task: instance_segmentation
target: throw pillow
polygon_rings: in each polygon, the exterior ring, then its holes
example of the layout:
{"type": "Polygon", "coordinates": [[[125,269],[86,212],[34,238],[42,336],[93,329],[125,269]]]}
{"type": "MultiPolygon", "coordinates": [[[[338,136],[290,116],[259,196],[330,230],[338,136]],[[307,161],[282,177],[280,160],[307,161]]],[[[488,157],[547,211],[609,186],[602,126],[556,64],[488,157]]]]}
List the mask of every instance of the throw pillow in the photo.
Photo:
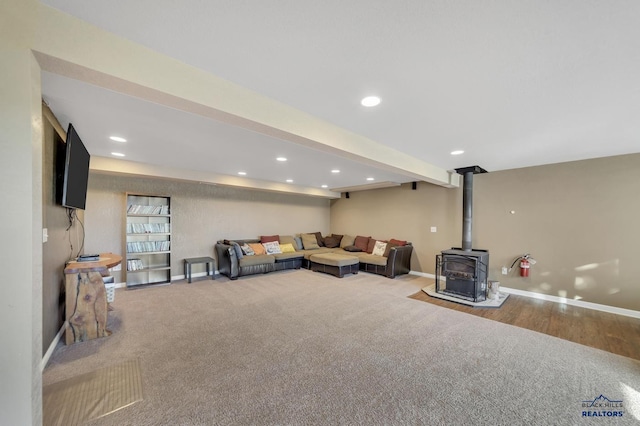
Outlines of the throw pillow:
{"type": "Polygon", "coordinates": [[[293,236],[280,236],[279,241],[281,247],[285,244],[291,244],[294,248],[295,250],[296,246],[295,240],[293,236]]]}
{"type": "Polygon", "coordinates": [[[395,244],[390,241],[387,245],[385,249],[385,251],[383,255],[384,257],[388,257],[390,252],[392,248],[397,247],[399,246],[395,244]]]}
{"type": "Polygon", "coordinates": [[[377,240],[372,238],[370,238],[367,244],[367,247],[366,252],[370,254],[373,252],[377,240]]]}
{"type": "Polygon", "coordinates": [[[280,244],[280,249],[282,253],[293,253],[296,251],[293,245],[294,244],[288,243],[284,244],[280,244]]]}
{"type": "Polygon", "coordinates": [[[265,248],[266,254],[277,254],[281,253],[281,250],[278,241],[270,241],[272,242],[262,243],[263,247],[265,248]]]}
{"type": "Polygon", "coordinates": [[[407,241],[392,239],[390,239],[389,242],[394,244],[398,246],[403,246],[407,245],[407,241]]]}
{"type": "Polygon", "coordinates": [[[355,237],[347,235],[344,235],[341,240],[340,245],[341,248],[343,248],[347,246],[352,246],[354,245],[355,237]]]}
{"type": "Polygon", "coordinates": [[[368,244],[370,237],[357,236],[354,241],[354,245],[359,248],[363,251],[367,251],[368,244]]]}
{"type": "Polygon", "coordinates": [[[255,255],[262,255],[266,254],[266,251],[263,245],[259,243],[248,243],[249,247],[253,250],[255,255]]]}
{"type": "Polygon", "coordinates": [[[338,240],[338,244],[340,244],[343,237],[343,235],[331,234],[331,237],[336,238],[338,240]]]}
{"type": "Polygon", "coordinates": [[[319,247],[315,234],[301,234],[302,243],[305,250],[316,249],[320,248],[319,247]]]}
{"type": "Polygon", "coordinates": [[[243,253],[240,246],[237,242],[232,242],[231,244],[233,247],[236,254],[237,259],[239,260],[243,258],[243,253]]]}
{"type": "Polygon", "coordinates": [[[270,236],[261,236],[260,239],[260,243],[275,242],[273,241],[278,242],[279,240],[279,236],[277,235],[274,235],[270,236]]]}
{"type": "Polygon", "coordinates": [[[243,251],[244,255],[250,256],[255,255],[255,253],[251,247],[247,244],[246,243],[241,246],[241,250],[243,251]]]}
{"type": "Polygon", "coordinates": [[[328,236],[324,238],[324,243],[325,247],[330,248],[334,248],[339,247],[339,239],[335,237],[331,236],[328,236]]]}
{"type": "Polygon", "coordinates": [[[362,252],[362,249],[356,246],[352,245],[353,246],[347,246],[343,247],[343,250],[350,252],[362,252]]]}
{"type": "Polygon", "coordinates": [[[387,245],[387,243],[382,241],[375,241],[374,248],[372,252],[373,255],[382,256],[384,255],[387,245]]]}
{"type": "Polygon", "coordinates": [[[302,250],[304,249],[301,237],[299,236],[295,236],[297,237],[294,237],[295,245],[293,246],[297,249],[295,250],[302,250]]]}
{"type": "Polygon", "coordinates": [[[319,247],[323,247],[324,245],[324,239],[321,232],[317,232],[313,233],[309,233],[315,235],[317,242],[317,243],[319,247]]]}

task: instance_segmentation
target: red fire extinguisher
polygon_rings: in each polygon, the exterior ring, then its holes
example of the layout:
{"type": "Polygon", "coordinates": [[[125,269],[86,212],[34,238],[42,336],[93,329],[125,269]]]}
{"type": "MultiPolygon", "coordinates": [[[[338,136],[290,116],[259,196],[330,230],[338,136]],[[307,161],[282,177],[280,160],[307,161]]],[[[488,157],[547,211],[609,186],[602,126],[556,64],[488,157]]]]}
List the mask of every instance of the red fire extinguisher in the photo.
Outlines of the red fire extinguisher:
{"type": "Polygon", "coordinates": [[[527,257],[523,257],[521,260],[520,265],[520,276],[523,277],[528,277],[529,275],[530,263],[527,257]]]}

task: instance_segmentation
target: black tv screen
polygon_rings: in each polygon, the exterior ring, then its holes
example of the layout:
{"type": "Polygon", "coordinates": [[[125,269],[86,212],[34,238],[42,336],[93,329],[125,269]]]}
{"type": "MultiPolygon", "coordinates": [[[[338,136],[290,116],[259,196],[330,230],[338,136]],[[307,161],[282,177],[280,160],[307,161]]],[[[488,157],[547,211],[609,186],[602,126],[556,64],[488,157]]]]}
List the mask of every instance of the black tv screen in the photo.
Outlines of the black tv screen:
{"type": "Polygon", "coordinates": [[[61,194],[62,195],[61,202],[62,206],[70,208],[85,209],[89,170],[90,156],[81,139],[71,123],[68,128],[66,142],[63,172],[63,178],[61,194]]]}

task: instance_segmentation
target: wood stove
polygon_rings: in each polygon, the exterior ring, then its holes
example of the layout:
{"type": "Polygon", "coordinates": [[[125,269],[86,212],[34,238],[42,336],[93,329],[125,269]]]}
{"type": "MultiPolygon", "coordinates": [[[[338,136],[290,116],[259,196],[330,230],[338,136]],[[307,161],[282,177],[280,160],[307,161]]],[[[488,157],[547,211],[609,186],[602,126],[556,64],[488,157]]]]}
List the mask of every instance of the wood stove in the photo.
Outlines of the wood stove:
{"type": "Polygon", "coordinates": [[[486,171],[478,166],[472,166],[458,169],[455,171],[463,176],[463,212],[462,247],[442,251],[436,258],[436,292],[471,301],[478,302],[486,300],[489,262],[489,254],[487,250],[472,249],[473,185],[473,175],[480,173],[486,173],[486,171]],[[445,277],[444,283],[439,277],[445,277]]]}
{"type": "Polygon", "coordinates": [[[478,302],[486,300],[486,296],[488,279],[488,270],[489,254],[487,251],[475,250],[467,251],[455,248],[448,250],[444,250],[441,254],[436,256],[436,292],[471,301],[478,302]],[[444,283],[438,278],[441,276],[445,277],[444,283]]]}

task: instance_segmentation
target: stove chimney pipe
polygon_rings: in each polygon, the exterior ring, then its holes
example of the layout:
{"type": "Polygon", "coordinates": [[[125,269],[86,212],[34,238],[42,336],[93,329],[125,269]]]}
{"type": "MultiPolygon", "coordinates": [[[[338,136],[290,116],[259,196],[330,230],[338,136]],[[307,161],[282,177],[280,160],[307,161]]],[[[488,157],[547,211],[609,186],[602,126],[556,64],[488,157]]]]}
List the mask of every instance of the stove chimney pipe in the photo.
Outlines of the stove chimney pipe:
{"type": "Polygon", "coordinates": [[[462,168],[454,169],[457,173],[463,176],[463,213],[462,236],[462,250],[467,251],[472,251],[472,230],[473,208],[473,174],[487,173],[487,171],[478,166],[471,166],[462,168]]]}

